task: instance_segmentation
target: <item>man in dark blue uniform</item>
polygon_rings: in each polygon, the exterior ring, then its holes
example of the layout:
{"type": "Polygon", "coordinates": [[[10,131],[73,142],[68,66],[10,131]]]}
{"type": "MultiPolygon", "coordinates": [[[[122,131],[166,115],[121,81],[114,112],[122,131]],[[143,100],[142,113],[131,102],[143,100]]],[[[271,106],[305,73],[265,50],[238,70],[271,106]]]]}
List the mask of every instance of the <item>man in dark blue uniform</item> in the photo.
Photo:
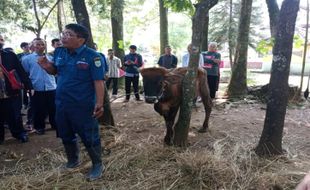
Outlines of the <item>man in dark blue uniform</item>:
{"type": "Polygon", "coordinates": [[[79,157],[79,151],[76,134],[78,134],[86,148],[92,161],[92,168],[87,175],[87,179],[92,181],[101,177],[104,168],[101,157],[101,145],[97,118],[103,114],[104,78],[105,73],[104,62],[103,58],[96,52],[90,48],[86,47],[85,43],[89,36],[88,30],[83,26],[76,24],[68,24],[62,34],[61,38],[63,45],[55,50],[54,55],[53,62],[51,62],[44,56],[39,59],[38,63],[49,73],[56,74],[58,78],[56,92],[56,121],[59,131],[59,135],[62,139],[67,157],[68,161],[66,165],[67,168],[75,168],[80,164],[79,157]]]}

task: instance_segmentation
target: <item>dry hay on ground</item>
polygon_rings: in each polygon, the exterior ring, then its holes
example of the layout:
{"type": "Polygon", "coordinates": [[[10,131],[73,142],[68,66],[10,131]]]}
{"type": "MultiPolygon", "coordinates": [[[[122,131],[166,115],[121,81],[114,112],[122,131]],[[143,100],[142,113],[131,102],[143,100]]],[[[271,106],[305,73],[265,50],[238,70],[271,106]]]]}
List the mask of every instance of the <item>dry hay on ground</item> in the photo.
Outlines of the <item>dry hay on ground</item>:
{"type": "MultiPolygon", "coordinates": [[[[81,150],[82,164],[77,170],[65,171],[61,166],[66,161],[62,148],[54,149],[46,149],[31,160],[19,160],[18,156],[12,156],[16,163],[14,167],[4,167],[0,173],[0,189],[107,189],[111,190],[162,189],[220,189],[224,190],[237,189],[245,190],[254,189],[260,190],[273,189],[294,189],[298,182],[310,167],[309,155],[300,144],[308,142],[302,134],[306,131],[296,133],[290,128],[285,129],[284,139],[287,152],[284,156],[271,159],[263,159],[256,156],[252,150],[255,146],[258,134],[253,135],[262,121],[259,116],[263,111],[259,109],[261,105],[257,105],[252,108],[232,104],[228,104],[216,107],[212,114],[210,131],[206,134],[199,134],[194,130],[196,123],[201,123],[200,112],[195,112],[190,133],[190,146],[186,149],[164,146],[162,141],[164,128],[162,120],[157,116],[149,115],[151,109],[146,105],[140,105],[141,111],[135,110],[129,114],[128,110],[133,109],[136,105],[121,105],[114,105],[119,111],[116,116],[119,122],[117,128],[111,127],[101,130],[105,146],[112,150],[112,154],[103,156],[106,166],[106,171],[102,179],[94,182],[87,182],[84,177],[91,165],[85,151],[81,150]],[[139,121],[131,119],[133,114],[141,114],[140,112],[148,113],[141,116],[139,121]],[[255,114],[256,118],[245,115],[245,114],[255,114]],[[229,126],[223,125],[227,122],[231,122],[229,126]],[[298,136],[298,142],[294,141],[298,136]]],[[[293,111],[288,111],[287,121],[290,125],[299,127],[307,125],[301,118],[298,122],[292,118],[298,119],[293,111]]],[[[11,156],[10,153],[1,156],[11,156]]]]}

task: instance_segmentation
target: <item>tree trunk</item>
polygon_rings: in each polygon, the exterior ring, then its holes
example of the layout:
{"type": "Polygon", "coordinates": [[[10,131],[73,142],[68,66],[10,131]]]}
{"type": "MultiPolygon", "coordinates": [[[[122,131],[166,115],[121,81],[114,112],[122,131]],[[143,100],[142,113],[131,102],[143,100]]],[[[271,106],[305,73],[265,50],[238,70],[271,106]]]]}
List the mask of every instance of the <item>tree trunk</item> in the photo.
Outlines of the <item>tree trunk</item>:
{"type": "Polygon", "coordinates": [[[270,23],[270,27],[271,37],[275,38],[275,37],[277,33],[277,28],[279,13],[279,8],[277,2],[277,0],[266,0],[266,3],[268,8],[270,23]]]}
{"type": "Polygon", "coordinates": [[[108,92],[108,88],[107,90],[106,86],[105,84],[105,88],[104,105],[104,113],[98,120],[100,124],[107,125],[115,126],[114,119],[113,114],[112,116],[112,111],[109,97],[108,92]]]}
{"type": "Polygon", "coordinates": [[[201,51],[207,51],[208,49],[208,37],[209,21],[209,10],[207,14],[208,14],[208,15],[206,19],[206,24],[204,25],[203,34],[204,34],[203,37],[201,44],[201,51]]]}
{"type": "MultiPolygon", "coordinates": [[[[90,33],[89,39],[86,45],[89,47],[94,49],[94,44],[93,39],[91,34],[91,30],[89,18],[85,3],[85,1],[83,0],[71,0],[72,5],[75,15],[77,22],[85,27],[89,30],[89,35],[90,33]]],[[[103,123],[114,126],[114,122],[113,113],[112,115],[109,99],[109,95],[107,90],[105,86],[104,103],[104,116],[103,116],[98,120],[102,123],[103,123]]]]}
{"type": "Polygon", "coordinates": [[[94,44],[91,29],[89,18],[89,17],[85,3],[85,0],[71,0],[72,5],[76,20],[78,24],[82,25],[88,29],[89,31],[89,38],[87,42],[86,43],[87,46],[94,49],[94,44]]]}
{"type": "Polygon", "coordinates": [[[194,97],[195,87],[195,83],[194,79],[197,74],[201,43],[203,36],[203,30],[205,26],[207,19],[207,14],[211,5],[215,5],[219,0],[202,0],[201,2],[195,5],[195,13],[192,19],[192,47],[190,52],[190,56],[189,69],[185,76],[183,80],[182,89],[183,95],[182,93],[182,98],[180,108],[179,117],[174,129],[174,133],[173,142],[175,146],[187,147],[188,143],[188,132],[190,123],[191,115],[192,101],[194,97]]]}
{"type": "Polygon", "coordinates": [[[160,53],[161,55],[164,54],[165,50],[165,46],[169,45],[168,25],[168,18],[167,13],[168,15],[168,10],[164,5],[164,0],[159,0],[159,6],[160,24],[160,53]]]}
{"type": "Polygon", "coordinates": [[[284,0],[280,11],[276,37],[275,40],[275,45],[273,51],[273,59],[270,82],[269,98],[267,104],[267,108],[265,120],[264,127],[259,143],[255,150],[256,153],[261,156],[265,156],[282,154],[282,142],[284,122],[286,112],[286,108],[288,100],[288,81],[291,58],[292,53],[293,39],[297,14],[299,7],[299,0],[284,0]]]}
{"type": "Polygon", "coordinates": [[[306,28],[305,37],[304,48],[303,55],[302,66],[301,77],[300,88],[298,90],[296,97],[300,97],[303,85],[304,72],[305,68],[306,60],[307,51],[308,41],[308,37],[309,21],[309,0],[307,0],[307,11],[306,28]]]}
{"type": "Polygon", "coordinates": [[[111,15],[112,35],[112,46],[115,53],[115,56],[119,57],[121,60],[123,62],[125,54],[124,49],[123,30],[123,14],[124,4],[124,0],[112,0],[111,3],[111,15]]]}
{"type": "Polygon", "coordinates": [[[228,89],[227,93],[229,97],[238,97],[243,96],[247,94],[247,55],[249,40],[250,21],[251,17],[252,4],[252,0],[242,0],[240,17],[238,37],[237,43],[234,63],[233,67],[232,74],[229,85],[228,84],[228,89]]]}
{"type": "Polygon", "coordinates": [[[230,5],[229,16],[229,21],[228,38],[229,54],[229,58],[231,71],[232,71],[233,65],[233,48],[234,50],[233,43],[233,35],[232,37],[233,33],[232,31],[233,15],[233,0],[230,0],[229,5],[230,5]]]}
{"type": "Polygon", "coordinates": [[[208,38],[209,34],[208,36],[209,24],[209,10],[216,5],[218,1],[210,0],[209,1],[209,2],[207,6],[208,6],[208,12],[205,14],[207,14],[205,24],[203,30],[203,35],[204,33],[201,43],[201,51],[207,51],[208,49],[208,38]]]}
{"type": "Polygon", "coordinates": [[[64,26],[63,22],[63,18],[62,20],[64,12],[63,7],[63,0],[59,0],[59,2],[57,6],[57,22],[58,26],[59,34],[63,31],[63,26],[64,26]]]}

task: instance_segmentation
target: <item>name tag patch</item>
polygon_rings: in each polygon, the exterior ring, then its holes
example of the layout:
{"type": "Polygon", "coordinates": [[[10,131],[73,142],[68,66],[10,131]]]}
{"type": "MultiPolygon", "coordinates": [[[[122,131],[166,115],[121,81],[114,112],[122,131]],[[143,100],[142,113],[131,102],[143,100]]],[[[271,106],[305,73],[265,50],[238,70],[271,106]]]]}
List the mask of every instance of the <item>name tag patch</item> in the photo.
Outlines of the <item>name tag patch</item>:
{"type": "Polygon", "coordinates": [[[88,69],[89,65],[88,63],[82,61],[78,61],[77,64],[76,63],[78,69],[88,69]]]}

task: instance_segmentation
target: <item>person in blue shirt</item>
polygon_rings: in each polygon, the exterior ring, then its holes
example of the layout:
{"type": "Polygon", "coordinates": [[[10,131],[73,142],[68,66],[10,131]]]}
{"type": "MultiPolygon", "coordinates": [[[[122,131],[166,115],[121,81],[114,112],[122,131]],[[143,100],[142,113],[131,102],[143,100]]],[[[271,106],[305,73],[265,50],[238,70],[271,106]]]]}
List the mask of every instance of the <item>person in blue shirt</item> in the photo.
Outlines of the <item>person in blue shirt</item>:
{"type": "Polygon", "coordinates": [[[44,40],[40,38],[35,38],[33,41],[34,51],[32,54],[25,56],[22,60],[22,64],[25,70],[29,75],[30,80],[31,80],[34,92],[31,98],[31,107],[33,115],[33,125],[35,129],[37,134],[41,135],[45,134],[45,121],[46,115],[48,115],[50,124],[52,128],[56,130],[55,114],[56,108],[55,103],[56,83],[55,76],[49,74],[43,69],[38,64],[38,58],[44,54],[45,49],[46,45],[44,40]]]}
{"type": "Polygon", "coordinates": [[[52,63],[44,56],[40,58],[39,63],[46,71],[52,74],[57,74],[56,105],[56,121],[59,131],[59,135],[62,139],[68,161],[66,165],[67,168],[73,168],[78,167],[80,163],[79,156],[79,150],[76,133],[80,137],[92,161],[92,167],[86,177],[91,181],[100,178],[105,168],[102,162],[101,155],[101,145],[99,133],[99,128],[97,119],[103,114],[104,80],[105,71],[103,58],[94,50],[87,47],[85,44],[89,36],[88,30],[84,26],[77,24],[67,24],[62,34],[61,40],[64,46],[56,49],[54,53],[54,57],[52,63]]]}
{"type": "Polygon", "coordinates": [[[134,94],[135,96],[137,101],[141,101],[140,98],[138,91],[139,77],[139,68],[142,67],[143,63],[142,62],[142,57],[140,54],[136,53],[137,48],[135,45],[131,45],[129,48],[130,52],[129,54],[125,55],[124,59],[125,73],[125,85],[126,97],[124,101],[124,102],[128,102],[130,98],[131,88],[131,82],[133,85],[134,90],[134,94]]]}

